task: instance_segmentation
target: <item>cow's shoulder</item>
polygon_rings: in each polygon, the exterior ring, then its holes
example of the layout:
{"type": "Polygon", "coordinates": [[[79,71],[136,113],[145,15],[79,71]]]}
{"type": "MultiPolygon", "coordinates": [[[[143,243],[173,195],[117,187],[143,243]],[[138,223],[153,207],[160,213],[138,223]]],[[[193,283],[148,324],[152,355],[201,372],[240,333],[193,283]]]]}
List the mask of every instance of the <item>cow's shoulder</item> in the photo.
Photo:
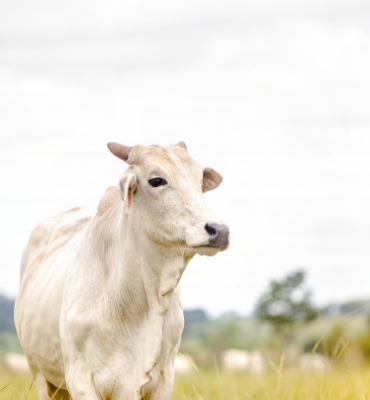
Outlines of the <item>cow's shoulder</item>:
{"type": "Polygon", "coordinates": [[[37,226],[31,235],[31,239],[36,240],[43,240],[45,245],[47,245],[61,239],[66,242],[70,240],[73,236],[82,230],[89,222],[94,214],[94,210],[88,208],[76,207],[62,213],[53,217],[49,218],[37,226]]]}
{"type": "Polygon", "coordinates": [[[36,226],[31,233],[29,241],[22,258],[21,274],[23,275],[26,267],[31,264],[40,263],[53,253],[54,253],[65,245],[88,224],[92,217],[93,213],[91,209],[83,208],[74,208],[55,216],[47,218],[36,226]]]}

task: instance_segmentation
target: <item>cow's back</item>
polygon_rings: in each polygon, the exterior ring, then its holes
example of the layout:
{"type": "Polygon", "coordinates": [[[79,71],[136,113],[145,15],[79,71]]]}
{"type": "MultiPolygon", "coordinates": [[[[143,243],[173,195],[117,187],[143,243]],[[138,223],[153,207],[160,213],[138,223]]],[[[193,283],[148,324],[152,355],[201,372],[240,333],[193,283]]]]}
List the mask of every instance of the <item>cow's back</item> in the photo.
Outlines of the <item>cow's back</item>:
{"type": "Polygon", "coordinates": [[[91,210],[86,208],[73,208],[73,209],[47,219],[43,221],[35,227],[31,233],[28,244],[22,255],[21,268],[21,283],[26,268],[34,268],[50,255],[52,253],[56,252],[71,240],[75,234],[81,231],[91,219],[91,210]]]}
{"type": "Polygon", "coordinates": [[[63,372],[62,357],[58,338],[59,334],[59,317],[66,273],[69,265],[68,257],[73,254],[72,248],[73,240],[87,225],[91,219],[91,210],[76,208],[54,217],[49,218],[38,225],[32,232],[27,246],[22,256],[20,289],[17,297],[15,309],[15,322],[19,338],[33,373],[40,369],[51,377],[50,381],[54,384],[60,385],[59,379],[63,379],[63,372]],[[47,338],[54,340],[43,341],[47,338]],[[49,348],[44,344],[49,343],[49,348]]]}

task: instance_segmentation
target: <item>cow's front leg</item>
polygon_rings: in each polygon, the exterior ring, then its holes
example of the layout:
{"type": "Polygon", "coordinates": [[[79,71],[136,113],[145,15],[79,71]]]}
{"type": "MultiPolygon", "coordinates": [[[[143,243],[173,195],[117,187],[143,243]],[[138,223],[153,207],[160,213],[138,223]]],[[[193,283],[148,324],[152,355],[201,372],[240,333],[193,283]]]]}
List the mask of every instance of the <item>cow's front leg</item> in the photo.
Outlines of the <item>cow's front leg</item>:
{"type": "Polygon", "coordinates": [[[144,395],[144,400],[170,400],[172,395],[173,390],[174,378],[174,369],[173,364],[167,366],[164,371],[162,371],[161,375],[158,381],[158,384],[154,392],[146,397],[144,395]]]}
{"type": "Polygon", "coordinates": [[[106,399],[102,395],[98,393],[95,387],[92,374],[86,366],[82,361],[78,360],[75,365],[66,370],[66,382],[68,390],[73,400],[99,400],[106,399]]]}

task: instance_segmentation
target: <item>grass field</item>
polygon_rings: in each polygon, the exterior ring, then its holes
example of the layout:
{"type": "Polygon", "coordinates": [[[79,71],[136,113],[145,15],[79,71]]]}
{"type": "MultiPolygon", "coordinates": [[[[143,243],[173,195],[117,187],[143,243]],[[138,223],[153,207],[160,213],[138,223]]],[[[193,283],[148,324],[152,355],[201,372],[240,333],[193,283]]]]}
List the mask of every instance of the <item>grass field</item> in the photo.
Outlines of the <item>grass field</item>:
{"type": "MultiPolygon", "coordinates": [[[[365,400],[370,399],[370,368],[351,370],[336,368],[326,374],[318,375],[305,374],[294,370],[270,371],[264,375],[255,377],[241,374],[227,374],[221,373],[216,370],[210,371],[194,371],[192,375],[178,376],[176,380],[172,400],[365,400]]],[[[0,378],[0,400],[39,400],[31,379],[3,374],[0,378]]]]}
{"type": "Polygon", "coordinates": [[[261,400],[293,400],[297,399],[304,400],[360,400],[370,399],[370,369],[363,371],[354,371],[338,370],[322,375],[306,375],[292,370],[281,373],[270,373],[257,377],[237,375],[211,373],[201,374],[192,379],[188,377],[179,377],[176,381],[173,399],[180,400],[261,400]]]}

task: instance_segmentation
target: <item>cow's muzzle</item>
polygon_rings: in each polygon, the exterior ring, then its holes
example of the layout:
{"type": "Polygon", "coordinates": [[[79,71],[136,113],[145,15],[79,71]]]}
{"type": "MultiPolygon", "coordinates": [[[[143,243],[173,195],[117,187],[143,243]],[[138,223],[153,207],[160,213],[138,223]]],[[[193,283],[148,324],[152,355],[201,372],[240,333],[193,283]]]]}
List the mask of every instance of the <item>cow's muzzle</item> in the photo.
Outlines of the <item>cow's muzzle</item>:
{"type": "Polygon", "coordinates": [[[208,247],[217,248],[223,250],[227,248],[229,244],[229,228],[225,225],[213,224],[209,224],[207,223],[204,228],[207,232],[209,236],[209,242],[208,247]]]}

